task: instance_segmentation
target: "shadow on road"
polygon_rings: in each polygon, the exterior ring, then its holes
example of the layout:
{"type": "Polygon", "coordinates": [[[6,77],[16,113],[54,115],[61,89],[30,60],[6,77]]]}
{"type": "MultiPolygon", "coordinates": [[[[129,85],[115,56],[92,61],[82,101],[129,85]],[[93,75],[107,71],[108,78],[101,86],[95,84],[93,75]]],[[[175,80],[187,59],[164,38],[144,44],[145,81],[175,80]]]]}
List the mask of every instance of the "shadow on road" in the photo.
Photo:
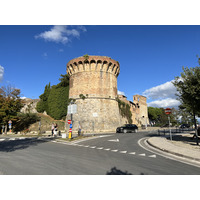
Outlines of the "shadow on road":
{"type": "Polygon", "coordinates": [[[31,138],[25,138],[27,139],[19,140],[15,140],[11,141],[13,140],[5,141],[0,143],[0,152],[13,152],[13,151],[25,149],[31,146],[36,146],[40,143],[43,143],[48,142],[55,139],[56,138],[47,138],[43,139],[31,138]]]}
{"type": "MultiPolygon", "coordinates": [[[[130,173],[129,172],[125,171],[124,172],[119,169],[118,169],[115,167],[113,167],[113,169],[112,167],[110,171],[105,174],[108,175],[134,175],[130,173]]],[[[140,173],[140,175],[144,175],[144,173],[140,173]]]]}

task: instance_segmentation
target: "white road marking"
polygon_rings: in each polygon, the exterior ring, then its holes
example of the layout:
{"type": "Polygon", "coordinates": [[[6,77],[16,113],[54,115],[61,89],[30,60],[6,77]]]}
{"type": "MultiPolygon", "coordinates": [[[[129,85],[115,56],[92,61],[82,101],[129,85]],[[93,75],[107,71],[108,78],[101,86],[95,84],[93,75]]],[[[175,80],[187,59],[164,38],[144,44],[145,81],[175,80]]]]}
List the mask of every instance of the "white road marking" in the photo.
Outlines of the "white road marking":
{"type": "Polygon", "coordinates": [[[156,158],[156,155],[149,155],[151,156],[147,156],[149,157],[156,158]]]}
{"type": "Polygon", "coordinates": [[[129,154],[133,155],[137,154],[135,152],[130,152],[129,154]]]}
{"type": "Polygon", "coordinates": [[[118,152],[118,150],[110,150],[113,152],[118,152]]]}
{"type": "Polygon", "coordinates": [[[154,148],[149,145],[146,140],[149,138],[150,137],[143,137],[145,138],[140,138],[142,139],[138,140],[139,147],[140,146],[146,150],[150,152],[154,153],[158,155],[166,158],[169,159],[184,163],[185,164],[191,165],[196,167],[200,168],[199,163],[198,161],[189,160],[189,163],[186,158],[182,158],[179,156],[174,155],[169,153],[167,153],[163,151],[156,149],[156,153],[155,151],[154,148]],[[143,146],[141,143],[142,140],[145,140],[144,142],[146,146],[150,146],[148,147],[152,149],[151,150],[143,146]],[[180,160],[181,159],[183,160],[180,160]]]}
{"type": "Polygon", "coordinates": [[[102,147],[98,147],[99,148],[96,148],[100,150],[104,148],[102,147]]]}
{"type": "Polygon", "coordinates": [[[113,140],[109,140],[107,141],[115,142],[119,142],[119,139],[111,139],[113,140]]]}
{"type": "Polygon", "coordinates": [[[104,149],[104,150],[109,151],[110,149],[109,147],[108,149],[104,149]]]}
{"type": "Polygon", "coordinates": [[[0,139],[0,141],[4,141],[6,139],[0,139]]]}
{"type": "Polygon", "coordinates": [[[8,140],[15,140],[15,138],[11,138],[8,140]]]}
{"type": "Polygon", "coordinates": [[[96,146],[92,146],[89,148],[96,148],[96,146]]]}
{"type": "Polygon", "coordinates": [[[127,153],[127,151],[120,151],[120,153],[127,153]]]}
{"type": "Polygon", "coordinates": [[[82,146],[85,147],[89,147],[87,144],[86,146],[82,146]]]}
{"type": "Polygon", "coordinates": [[[146,156],[146,154],[144,152],[143,154],[139,154],[139,156],[146,156]]]}
{"type": "Polygon", "coordinates": [[[23,137],[18,138],[21,140],[26,139],[23,137]]]}

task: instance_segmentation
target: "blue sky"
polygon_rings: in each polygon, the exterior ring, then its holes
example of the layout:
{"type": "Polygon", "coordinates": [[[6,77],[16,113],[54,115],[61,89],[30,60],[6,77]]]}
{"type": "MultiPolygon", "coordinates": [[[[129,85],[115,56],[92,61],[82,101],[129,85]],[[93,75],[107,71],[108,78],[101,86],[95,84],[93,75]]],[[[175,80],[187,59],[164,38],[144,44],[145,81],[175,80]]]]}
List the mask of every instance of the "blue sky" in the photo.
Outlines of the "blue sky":
{"type": "Polygon", "coordinates": [[[43,93],[45,85],[50,82],[52,86],[58,83],[60,74],[66,74],[66,64],[72,59],[86,54],[91,55],[98,55],[111,57],[120,63],[120,73],[118,77],[118,90],[124,93],[128,100],[132,100],[132,95],[137,94],[148,96],[148,106],[166,107],[173,107],[178,105],[175,95],[175,89],[171,83],[172,80],[182,72],[182,66],[194,67],[198,65],[196,55],[200,53],[200,26],[152,25],[147,26],[143,25],[81,25],[70,26],[33,25],[23,25],[9,26],[0,25],[0,86],[8,84],[21,89],[22,97],[37,98],[43,93]]]}

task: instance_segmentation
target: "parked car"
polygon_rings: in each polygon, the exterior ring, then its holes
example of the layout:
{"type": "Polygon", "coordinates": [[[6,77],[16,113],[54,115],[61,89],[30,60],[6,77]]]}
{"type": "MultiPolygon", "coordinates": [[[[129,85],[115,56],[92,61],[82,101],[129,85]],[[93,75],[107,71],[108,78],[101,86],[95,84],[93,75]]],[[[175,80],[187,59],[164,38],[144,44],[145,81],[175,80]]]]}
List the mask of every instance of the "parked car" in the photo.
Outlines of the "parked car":
{"type": "Polygon", "coordinates": [[[182,124],[181,123],[180,128],[189,128],[191,126],[188,124],[182,124]]]}
{"type": "Polygon", "coordinates": [[[138,127],[134,124],[126,124],[123,126],[119,127],[116,129],[116,133],[124,133],[133,132],[137,132],[138,131],[138,127]]]}

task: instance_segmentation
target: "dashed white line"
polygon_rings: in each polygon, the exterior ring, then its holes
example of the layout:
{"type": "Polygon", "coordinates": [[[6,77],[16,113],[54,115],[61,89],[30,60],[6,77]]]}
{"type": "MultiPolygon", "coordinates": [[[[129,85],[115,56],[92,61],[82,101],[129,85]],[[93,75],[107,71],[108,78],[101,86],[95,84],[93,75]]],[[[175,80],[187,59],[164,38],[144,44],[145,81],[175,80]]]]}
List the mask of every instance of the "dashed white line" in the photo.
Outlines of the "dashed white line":
{"type": "Polygon", "coordinates": [[[96,146],[92,146],[89,148],[96,148],[96,146]]]}
{"type": "Polygon", "coordinates": [[[156,158],[156,155],[151,155],[147,157],[156,158]]]}
{"type": "Polygon", "coordinates": [[[130,152],[129,154],[133,155],[137,154],[135,152],[130,152]]]}
{"type": "Polygon", "coordinates": [[[120,151],[120,153],[127,153],[127,151],[120,151]]]}
{"type": "Polygon", "coordinates": [[[113,152],[118,152],[118,150],[110,150],[113,152]]]}
{"type": "Polygon", "coordinates": [[[139,154],[139,156],[146,156],[146,154],[144,152],[143,154],[139,154]]]}
{"type": "Polygon", "coordinates": [[[8,140],[15,140],[15,138],[11,138],[8,140]]]}
{"type": "Polygon", "coordinates": [[[100,150],[104,148],[102,147],[98,147],[99,148],[96,148],[100,150]]]}
{"type": "Polygon", "coordinates": [[[4,141],[6,139],[0,139],[0,141],[4,141]]]}
{"type": "Polygon", "coordinates": [[[110,149],[109,147],[108,149],[104,149],[104,150],[109,151],[110,149]]]}

